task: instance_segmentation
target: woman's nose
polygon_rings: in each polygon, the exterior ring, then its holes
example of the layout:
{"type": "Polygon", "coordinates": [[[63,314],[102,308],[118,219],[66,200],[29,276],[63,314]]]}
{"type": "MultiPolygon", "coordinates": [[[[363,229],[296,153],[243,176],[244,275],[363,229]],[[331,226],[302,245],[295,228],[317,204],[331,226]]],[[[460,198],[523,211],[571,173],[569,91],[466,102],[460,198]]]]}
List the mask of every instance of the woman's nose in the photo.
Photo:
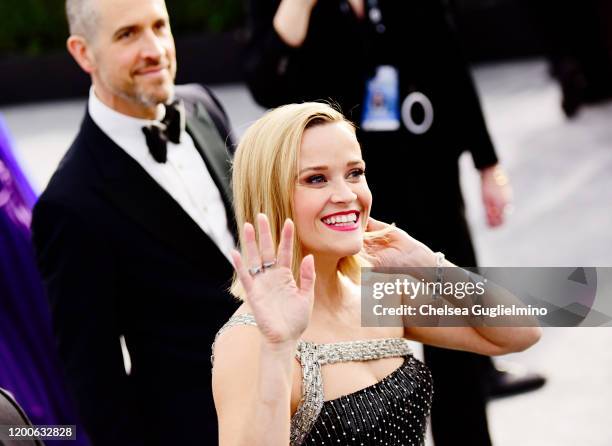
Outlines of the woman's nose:
{"type": "Polygon", "coordinates": [[[339,203],[356,201],[357,195],[352,189],[349,184],[344,181],[339,181],[334,185],[334,189],[331,196],[331,201],[334,202],[339,202],[339,203]]]}

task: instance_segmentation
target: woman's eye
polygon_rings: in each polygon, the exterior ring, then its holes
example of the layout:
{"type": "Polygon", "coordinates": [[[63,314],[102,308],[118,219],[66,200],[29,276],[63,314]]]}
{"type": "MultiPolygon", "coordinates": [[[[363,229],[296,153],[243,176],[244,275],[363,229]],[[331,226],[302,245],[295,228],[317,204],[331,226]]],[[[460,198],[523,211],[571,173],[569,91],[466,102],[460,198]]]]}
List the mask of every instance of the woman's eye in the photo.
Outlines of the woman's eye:
{"type": "Polygon", "coordinates": [[[365,174],[365,170],[360,168],[352,170],[349,174],[349,177],[356,178],[358,178],[364,175],[365,174]]]}
{"type": "Polygon", "coordinates": [[[325,181],[325,177],[322,175],[315,175],[308,177],[306,180],[306,182],[310,184],[314,184],[321,183],[325,181]]]}

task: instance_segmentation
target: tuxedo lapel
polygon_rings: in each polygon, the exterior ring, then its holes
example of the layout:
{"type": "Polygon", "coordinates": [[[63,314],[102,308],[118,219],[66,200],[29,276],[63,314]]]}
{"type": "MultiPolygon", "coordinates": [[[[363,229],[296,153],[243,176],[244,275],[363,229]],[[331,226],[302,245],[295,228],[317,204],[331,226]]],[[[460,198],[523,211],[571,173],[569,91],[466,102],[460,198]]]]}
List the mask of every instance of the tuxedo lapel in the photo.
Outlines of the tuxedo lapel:
{"type": "Polygon", "coordinates": [[[176,250],[195,263],[203,263],[210,259],[212,252],[216,251],[223,257],[217,246],[169,194],[133,159],[96,126],[87,114],[84,130],[88,136],[88,146],[94,155],[102,173],[102,181],[97,184],[97,190],[121,212],[130,218],[157,239],[176,250]]]}
{"type": "Polygon", "coordinates": [[[196,103],[192,114],[188,114],[186,121],[188,133],[192,136],[196,147],[205,161],[212,177],[219,190],[225,206],[228,222],[233,233],[236,234],[235,219],[233,212],[229,173],[231,165],[231,161],[225,144],[215,126],[213,121],[205,107],[200,102],[196,103]]]}

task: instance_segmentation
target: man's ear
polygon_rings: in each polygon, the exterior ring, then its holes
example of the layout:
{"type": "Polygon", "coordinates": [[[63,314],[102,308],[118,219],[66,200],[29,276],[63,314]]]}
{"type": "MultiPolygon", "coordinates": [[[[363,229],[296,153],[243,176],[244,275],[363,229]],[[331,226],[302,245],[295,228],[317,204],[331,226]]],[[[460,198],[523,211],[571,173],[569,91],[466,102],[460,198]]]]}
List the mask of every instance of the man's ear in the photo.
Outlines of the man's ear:
{"type": "Polygon", "coordinates": [[[95,66],[95,63],[92,52],[86,39],[81,36],[75,35],[71,35],[67,40],[67,49],[78,64],[86,73],[91,74],[95,66]]]}

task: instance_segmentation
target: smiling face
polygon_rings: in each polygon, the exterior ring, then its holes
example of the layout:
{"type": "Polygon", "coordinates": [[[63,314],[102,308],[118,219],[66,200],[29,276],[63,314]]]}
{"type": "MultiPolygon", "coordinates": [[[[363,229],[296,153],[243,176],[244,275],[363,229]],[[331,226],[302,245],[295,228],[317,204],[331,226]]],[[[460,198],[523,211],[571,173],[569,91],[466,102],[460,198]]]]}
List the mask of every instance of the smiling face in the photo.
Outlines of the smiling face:
{"type": "Polygon", "coordinates": [[[365,226],[371,207],[372,197],[364,176],[365,164],[362,159],[360,146],[353,131],[346,122],[323,123],[307,129],[303,135],[299,156],[297,182],[294,194],[294,216],[298,238],[301,242],[305,254],[311,253],[320,256],[333,256],[339,258],[357,254],[362,247],[365,226]]]}
{"type": "Polygon", "coordinates": [[[138,117],[153,117],[157,104],[168,102],[173,96],[176,70],[175,47],[164,0],[105,0],[97,3],[98,24],[93,42],[89,44],[91,56],[91,72],[96,94],[105,104],[122,113],[138,117]]]}

